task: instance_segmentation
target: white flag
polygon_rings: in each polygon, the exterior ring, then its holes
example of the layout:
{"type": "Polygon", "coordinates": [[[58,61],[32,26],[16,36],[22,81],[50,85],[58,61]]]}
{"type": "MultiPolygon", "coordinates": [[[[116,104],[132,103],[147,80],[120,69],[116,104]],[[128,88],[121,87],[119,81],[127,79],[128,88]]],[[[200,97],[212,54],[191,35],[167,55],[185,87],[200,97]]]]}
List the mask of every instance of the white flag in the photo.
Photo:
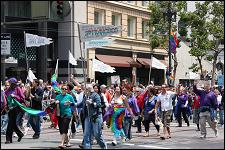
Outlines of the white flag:
{"type": "Polygon", "coordinates": [[[32,82],[33,82],[34,79],[37,79],[33,73],[31,69],[29,69],[27,79],[32,82]]]}
{"type": "Polygon", "coordinates": [[[26,47],[38,47],[43,45],[47,45],[53,42],[51,38],[48,38],[32,34],[26,33],[25,32],[26,40],[26,47]]]}
{"type": "Polygon", "coordinates": [[[77,61],[76,60],[73,56],[71,52],[69,50],[69,63],[73,65],[77,65],[77,61]]]}
{"type": "Polygon", "coordinates": [[[94,59],[93,60],[93,71],[104,73],[111,73],[116,72],[114,67],[112,67],[109,65],[105,64],[102,62],[98,60],[94,59]]]}

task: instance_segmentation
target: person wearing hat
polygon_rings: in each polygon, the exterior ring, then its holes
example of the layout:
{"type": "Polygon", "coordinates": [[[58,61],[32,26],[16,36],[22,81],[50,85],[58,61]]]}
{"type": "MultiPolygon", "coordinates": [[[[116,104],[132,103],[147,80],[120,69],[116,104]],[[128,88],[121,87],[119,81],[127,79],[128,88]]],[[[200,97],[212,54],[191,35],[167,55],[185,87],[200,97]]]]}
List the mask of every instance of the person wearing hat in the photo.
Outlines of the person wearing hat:
{"type": "Polygon", "coordinates": [[[11,102],[13,101],[9,101],[8,97],[10,96],[12,97],[19,102],[22,103],[24,102],[25,96],[22,91],[20,87],[17,84],[17,79],[15,78],[9,78],[11,79],[7,80],[9,82],[9,86],[10,86],[5,92],[6,98],[7,96],[8,106],[9,111],[8,114],[9,121],[8,119],[8,124],[6,132],[6,140],[5,144],[7,144],[12,143],[12,139],[13,131],[15,131],[18,137],[18,141],[19,143],[24,135],[20,130],[16,124],[16,120],[18,115],[20,111],[20,110],[19,106],[16,105],[11,102]]]}

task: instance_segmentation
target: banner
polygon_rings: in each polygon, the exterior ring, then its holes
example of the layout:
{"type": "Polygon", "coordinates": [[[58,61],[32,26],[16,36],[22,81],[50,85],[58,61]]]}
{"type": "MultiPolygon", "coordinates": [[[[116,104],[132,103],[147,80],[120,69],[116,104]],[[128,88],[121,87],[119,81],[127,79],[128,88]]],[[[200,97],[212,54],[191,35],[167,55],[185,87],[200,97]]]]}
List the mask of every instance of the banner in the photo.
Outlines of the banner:
{"type": "Polygon", "coordinates": [[[105,37],[110,36],[119,32],[121,32],[121,27],[110,25],[106,25],[92,24],[94,25],[86,24],[79,24],[80,30],[80,40],[83,42],[99,39],[101,39],[105,37]]]}
{"type": "Polygon", "coordinates": [[[103,39],[101,40],[93,40],[85,42],[85,48],[96,48],[104,46],[107,46],[113,44],[114,39],[103,39]]]}
{"type": "Polygon", "coordinates": [[[76,60],[73,56],[71,52],[69,50],[69,63],[73,65],[77,65],[77,61],[76,60]]]}
{"type": "Polygon", "coordinates": [[[27,33],[25,33],[26,39],[26,47],[37,47],[50,44],[51,42],[52,44],[51,38],[48,38],[40,36],[27,33]]]}
{"type": "Polygon", "coordinates": [[[98,61],[100,60],[93,59],[93,71],[104,73],[111,73],[116,72],[115,69],[115,68],[103,63],[104,62],[98,61]]]}

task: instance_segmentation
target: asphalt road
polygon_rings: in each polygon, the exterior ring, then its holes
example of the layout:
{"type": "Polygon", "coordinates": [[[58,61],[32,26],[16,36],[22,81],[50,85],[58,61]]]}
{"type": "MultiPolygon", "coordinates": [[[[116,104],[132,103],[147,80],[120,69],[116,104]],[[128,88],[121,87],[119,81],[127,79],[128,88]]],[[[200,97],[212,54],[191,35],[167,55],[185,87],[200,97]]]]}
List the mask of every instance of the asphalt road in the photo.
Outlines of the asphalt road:
{"type": "MultiPolygon", "coordinates": [[[[113,139],[113,135],[110,129],[105,127],[103,131],[103,135],[109,149],[179,149],[224,149],[224,127],[219,127],[219,136],[216,138],[212,129],[208,127],[207,130],[207,138],[203,139],[200,139],[200,132],[196,130],[196,125],[191,123],[188,128],[185,123],[183,127],[176,127],[177,123],[173,122],[171,125],[172,137],[171,139],[161,140],[159,138],[156,134],[156,130],[152,123],[150,126],[150,137],[143,137],[144,133],[144,126],[142,129],[142,133],[136,133],[136,127],[132,127],[132,133],[133,139],[122,144],[116,146],[112,146],[111,143],[113,139]]],[[[5,144],[5,136],[1,135],[1,149],[56,149],[60,142],[61,137],[58,130],[47,128],[51,124],[49,122],[43,123],[43,127],[41,133],[40,139],[32,139],[33,131],[29,130],[27,135],[23,137],[22,142],[17,142],[17,137],[13,137],[13,143],[9,144],[5,144]]],[[[81,143],[83,136],[82,129],[78,127],[78,132],[73,140],[71,138],[71,147],[65,149],[79,149],[79,144],[81,143]]],[[[97,145],[93,145],[92,148],[96,149],[101,148],[97,145]]]]}

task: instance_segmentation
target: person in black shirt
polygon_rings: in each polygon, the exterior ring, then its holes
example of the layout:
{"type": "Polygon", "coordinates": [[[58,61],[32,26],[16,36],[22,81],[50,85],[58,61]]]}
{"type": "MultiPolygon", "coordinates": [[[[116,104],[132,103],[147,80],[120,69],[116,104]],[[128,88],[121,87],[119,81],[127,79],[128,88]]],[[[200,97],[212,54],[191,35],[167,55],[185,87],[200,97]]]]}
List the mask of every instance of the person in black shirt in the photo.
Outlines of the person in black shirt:
{"type": "MultiPolygon", "coordinates": [[[[39,81],[36,79],[35,78],[33,82],[32,85],[33,83],[33,88],[31,90],[31,108],[34,109],[38,110],[42,110],[42,100],[44,91],[39,85],[39,81]]],[[[35,133],[34,132],[33,139],[38,139],[40,136],[40,116],[37,116],[31,115],[29,119],[29,121],[31,125],[31,126],[35,133]]]]}

